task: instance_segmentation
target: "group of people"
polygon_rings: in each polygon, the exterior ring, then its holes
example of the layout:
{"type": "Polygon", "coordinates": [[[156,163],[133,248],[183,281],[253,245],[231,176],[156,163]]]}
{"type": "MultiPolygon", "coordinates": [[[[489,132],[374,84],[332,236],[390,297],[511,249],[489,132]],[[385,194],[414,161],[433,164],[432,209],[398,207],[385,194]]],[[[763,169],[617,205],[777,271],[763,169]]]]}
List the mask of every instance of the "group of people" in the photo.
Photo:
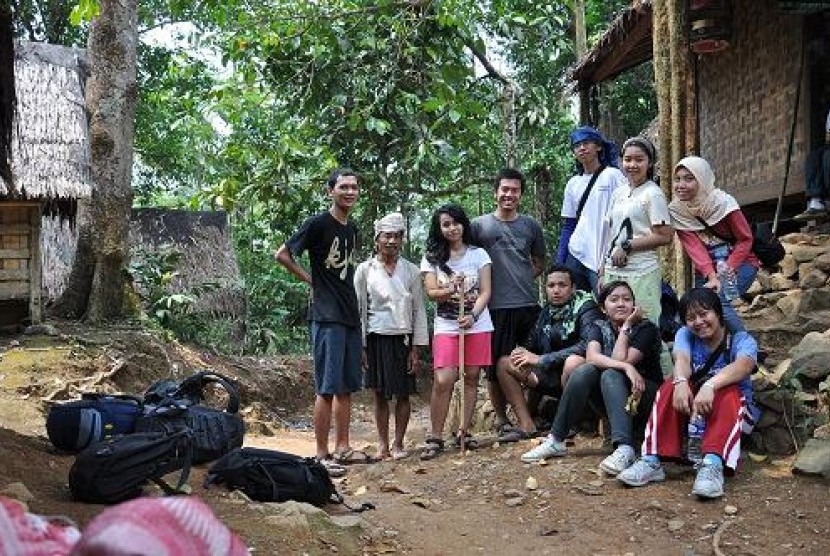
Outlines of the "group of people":
{"type": "Polygon", "coordinates": [[[539,401],[546,396],[558,401],[548,436],[520,458],[526,463],[566,455],[566,442],[586,408],[607,416],[614,450],[599,467],[629,486],[641,486],[665,477],[660,461],[685,458],[683,447],[688,419],[701,415],[706,423],[693,493],[708,498],[723,496],[723,468],[736,469],[742,435],[758,417],[749,378],[757,357],[757,345],[744,328],[725,290],[747,291],[760,264],[751,252],[752,232],[735,199],[715,186],[715,176],[705,159],[687,156],[674,166],[672,203],[653,179],[657,152],[649,139],[637,136],[624,142],[620,171],[616,146],[591,127],[580,127],[570,135],[579,172],[565,186],[558,249],[543,276],[546,248],[541,224],[518,210],[526,182],[519,170],[503,169],[493,180],[495,210],[471,221],[461,206],[447,203],[433,212],[420,266],[400,257],[407,225],[401,213],[391,213],[374,222],[374,255],[354,268],[357,229],[348,218],[359,196],[358,176],[350,170],[336,170],[327,182],[332,208],[311,218],[275,253],[278,261],[312,288],[310,315],[316,391],[314,418],[317,457],[333,474],[345,472],[344,465],[408,457],[404,439],[410,415],[419,347],[431,344],[433,375],[430,409],[431,426],[419,457],[428,461],[445,450],[444,428],[455,383],[462,377],[463,413],[453,441],[469,450],[480,446],[471,431],[480,374],[484,372],[500,442],[514,442],[539,436],[539,401]],[[673,363],[667,369],[659,327],[662,269],[656,249],[671,242],[675,233],[694,266],[696,286],[679,301],[682,325],[673,341],[673,363]],[[348,440],[352,393],[364,386],[373,391],[380,452],[375,456],[353,448],[348,440]],[[436,304],[430,343],[424,295],[436,304]],[[542,275],[546,303],[539,305],[536,279],[542,275]],[[390,401],[394,399],[395,432],[390,443],[390,401]],[[295,258],[309,251],[310,274],[295,258]],[[335,424],[335,450],[328,451],[332,416],[335,424]],[[509,421],[507,407],[511,406],[517,422],[509,421]]]}

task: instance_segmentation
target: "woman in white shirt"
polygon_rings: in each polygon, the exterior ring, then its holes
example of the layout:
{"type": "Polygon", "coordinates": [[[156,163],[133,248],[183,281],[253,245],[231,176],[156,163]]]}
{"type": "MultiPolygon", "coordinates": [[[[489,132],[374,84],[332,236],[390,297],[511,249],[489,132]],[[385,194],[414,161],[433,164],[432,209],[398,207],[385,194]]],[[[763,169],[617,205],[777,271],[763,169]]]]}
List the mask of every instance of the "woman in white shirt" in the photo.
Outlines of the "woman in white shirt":
{"type": "Polygon", "coordinates": [[[648,319],[655,323],[659,322],[661,307],[660,302],[662,273],[656,248],[671,243],[673,232],[666,197],[658,185],[653,181],[656,152],[654,145],[647,138],[639,136],[627,139],[622,148],[623,170],[629,182],[614,191],[609,211],[606,218],[607,227],[606,252],[603,274],[603,284],[618,280],[628,282],[648,319]]]}
{"type": "Polygon", "coordinates": [[[459,377],[459,335],[464,334],[464,413],[456,441],[460,446],[462,438],[465,448],[474,449],[479,445],[469,432],[475,406],[480,368],[492,364],[491,349],[491,338],[493,327],[487,307],[491,292],[491,260],[485,250],[471,245],[470,221],[462,208],[454,203],[438,207],[432,217],[423,260],[420,266],[427,296],[437,304],[434,324],[433,353],[434,377],[430,406],[431,434],[426,440],[420,459],[432,459],[444,450],[443,430],[454,386],[459,377]],[[460,316],[460,303],[464,303],[464,314],[460,316]]]}
{"type": "Polygon", "coordinates": [[[409,261],[400,257],[401,248],[406,227],[403,216],[399,213],[389,213],[374,224],[376,255],[357,266],[354,280],[361,320],[363,344],[364,387],[374,392],[374,411],[379,443],[378,458],[398,460],[409,456],[404,447],[404,438],[411,414],[410,395],[416,393],[415,378],[418,357],[417,346],[428,346],[428,333],[422,285],[418,267],[409,261]],[[391,398],[396,398],[395,411],[395,436],[390,448],[389,439],[389,402],[391,398]]]}

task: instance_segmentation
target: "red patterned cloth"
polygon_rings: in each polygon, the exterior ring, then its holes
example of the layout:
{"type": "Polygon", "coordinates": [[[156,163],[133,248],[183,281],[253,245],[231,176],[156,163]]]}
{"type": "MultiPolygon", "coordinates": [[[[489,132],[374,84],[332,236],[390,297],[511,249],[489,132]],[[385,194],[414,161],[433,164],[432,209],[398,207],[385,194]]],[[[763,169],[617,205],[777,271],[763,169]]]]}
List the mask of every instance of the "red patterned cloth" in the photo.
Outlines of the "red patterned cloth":
{"type": "Polygon", "coordinates": [[[74,526],[55,523],[47,518],[26,512],[25,508],[22,503],[12,499],[0,496],[0,556],[56,556],[68,554],[81,535],[79,531],[74,526]]]}
{"type": "Polygon", "coordinates": [[[197,556],[244,556],[250,554],[245,544],[216,517],[207,505],[196,497],[171,497],[167,498],[141,498],[123,503],[107,509],[90,522],[84,530],[81,538],[69,554],[73,556],[197,556]]]}
{"type": "Polygon", "coordinates": [[[91,521],[81,534],[75,526],[58,523],[45,517],[28,513],[20,502],[0,496],[0,556],[247,556],[249,552],[245,544],[216,517],[208,506],[196,497],[140,498],[108,508],[91,521]]]}

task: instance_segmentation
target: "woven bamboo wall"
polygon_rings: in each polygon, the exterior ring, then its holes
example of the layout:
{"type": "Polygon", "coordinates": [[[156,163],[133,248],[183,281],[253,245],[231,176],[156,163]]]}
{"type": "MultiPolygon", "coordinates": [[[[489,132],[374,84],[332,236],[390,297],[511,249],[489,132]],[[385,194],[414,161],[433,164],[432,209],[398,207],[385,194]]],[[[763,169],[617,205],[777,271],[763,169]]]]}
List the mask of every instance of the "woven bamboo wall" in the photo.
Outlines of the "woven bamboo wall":
{"type": "MultiPolygon", "coordinates": [[[[776,0],[733,0],[733,34],[730,48],[724,51],[700,56],[698,69],[700,134],[701,155],[710,161],[717,177],[719,186],[733,194],[742,205],[777,198],[784,177],[786,156],[795,100],[802,32],[802,17],[782,13],[775,10],[776,0]]],[[[787,191],[788,195],[804,190],[803,167],[808,146],[807,109],[807,88],[803,85],[787,191]]]]}

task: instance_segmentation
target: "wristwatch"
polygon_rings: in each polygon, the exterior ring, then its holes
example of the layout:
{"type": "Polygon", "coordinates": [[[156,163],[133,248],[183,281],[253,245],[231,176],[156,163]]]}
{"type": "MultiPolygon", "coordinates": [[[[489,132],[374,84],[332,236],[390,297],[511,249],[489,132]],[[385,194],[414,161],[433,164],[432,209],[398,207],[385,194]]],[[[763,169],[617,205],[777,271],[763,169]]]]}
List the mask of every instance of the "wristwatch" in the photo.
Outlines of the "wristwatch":
{"type": "Polygon", "coordinates": [[[629,254],[633,251],[633,247],[632,242],[630,239],[625,239],[620,245],[621,249],[627,254],[629,254]]]}

